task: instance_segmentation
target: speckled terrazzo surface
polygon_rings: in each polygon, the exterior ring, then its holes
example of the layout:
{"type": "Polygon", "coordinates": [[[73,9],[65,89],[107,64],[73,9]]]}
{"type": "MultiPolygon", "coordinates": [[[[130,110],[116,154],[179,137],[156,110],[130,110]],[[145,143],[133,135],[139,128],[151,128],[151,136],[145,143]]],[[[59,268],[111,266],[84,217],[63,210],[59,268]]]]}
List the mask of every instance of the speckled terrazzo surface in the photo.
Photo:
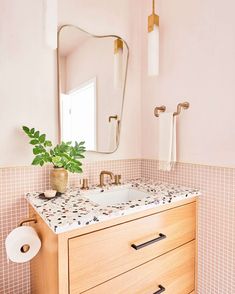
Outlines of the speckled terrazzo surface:
{"type": "Polygon", "coordinates": [[[55,233],[61,233],[99,222],[107,220],[152,208],[157,206],[171,203],[188,198],[200,195],[199,190],[182,186],[157,182],[147,179],[138,179],[123,183],[122,185],[116,186],[107,186],[103,189],[96,186],[91,187],[89,191],[83,191],[79,189],[69,189],[66,193],[59,197],[48,200],[41,199],[39,196],[40,192],[29,193],[25,194],[28,201],[53,231],[55,233]],[[139,191],[146,193],[146,197],[138,200],[131,200],[126,202],[122,202],[110,205],[101,205],[86,198],[86,195],[100,193],[104,193],[112,191],[130,188],[139,191]]]}

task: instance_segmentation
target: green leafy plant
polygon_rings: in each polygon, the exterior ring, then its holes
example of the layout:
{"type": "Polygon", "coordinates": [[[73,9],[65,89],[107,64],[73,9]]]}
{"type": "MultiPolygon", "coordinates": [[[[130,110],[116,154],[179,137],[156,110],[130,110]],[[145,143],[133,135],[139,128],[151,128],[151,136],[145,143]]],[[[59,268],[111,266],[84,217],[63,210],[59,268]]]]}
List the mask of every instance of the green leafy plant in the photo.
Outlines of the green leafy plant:
{"type": "Polygon", "coordinates": [[[78,160],[85,158],[83,154],[86,150],[84,145],[86,143],[84,142],[77,143],[76,141],[74,146],[72,146],[72,142],[63,142],[57,145],[53,149],[51,141],[47,140],[46,135],[41,133],[33,128],[28,128],[27,126],[23,126],[22,129],[27,135],[30,139],[30,144],[34,146],[33,149],[33,153],[35,157],[32,162],[32,165],[38,165],[42,166],[47,163],[52,163],[55,168],[64,168],[69,171],[73,173],[82,173],[82,163],[78,160]]]}

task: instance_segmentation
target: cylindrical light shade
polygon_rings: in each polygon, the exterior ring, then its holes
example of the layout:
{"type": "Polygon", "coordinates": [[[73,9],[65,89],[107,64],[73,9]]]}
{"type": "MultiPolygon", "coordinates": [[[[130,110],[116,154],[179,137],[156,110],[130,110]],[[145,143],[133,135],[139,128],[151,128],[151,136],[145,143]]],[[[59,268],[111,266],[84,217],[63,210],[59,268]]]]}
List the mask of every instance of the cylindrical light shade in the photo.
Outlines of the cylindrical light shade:
{"type": "Polygon", "coordinates": [[[119,39],[116,39],[115,41],[114,54],[114,86],[116,89],[121,88],[122,84],[123,74],[123,41],[119,39]]]}
{"type": "Polygon", "coordinates": [[[155,23],[152,31],[148,32],[148,75],[151,76],[155,76],[159,74],[159,25],[158,27],[155,23]]]}
{"type": "Polygon", "coordinates": [[[46,45],[50,47],[52,49],[56,49],[57,47],[57,34],[58,14],[58,5],[57,1],[59,0],[44,0],[44,29],[45,41],[46,45]]]}

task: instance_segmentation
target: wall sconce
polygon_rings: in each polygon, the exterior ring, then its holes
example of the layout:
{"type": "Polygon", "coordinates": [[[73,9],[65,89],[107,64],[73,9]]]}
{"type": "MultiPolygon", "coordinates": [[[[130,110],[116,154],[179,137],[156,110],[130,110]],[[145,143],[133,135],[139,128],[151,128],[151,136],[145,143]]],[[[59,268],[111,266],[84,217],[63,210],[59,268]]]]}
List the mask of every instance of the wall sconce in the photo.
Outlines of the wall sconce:
{"type": "Polygon", "coordinates": [[[45,42],[48,47],[52,49],[56,49],[57,47],[57,35],[58,15],[58,4],[57,0],[44,0],[44,30],[45,42]]]}
{"type": "Polygon", "coordinates": [[[120,38],[116,38],[114,42],[114,87],[116,88],[120,88],[122,84],[123,64],[123,42],[120,38]]]}
{"type": "Polygon", "coordinates": [[[148,18],[148,75],[151,76],[157,76],[159,73],[159,17],[155,12],[155,0],[152,0],[152,13],[148,18]]]}

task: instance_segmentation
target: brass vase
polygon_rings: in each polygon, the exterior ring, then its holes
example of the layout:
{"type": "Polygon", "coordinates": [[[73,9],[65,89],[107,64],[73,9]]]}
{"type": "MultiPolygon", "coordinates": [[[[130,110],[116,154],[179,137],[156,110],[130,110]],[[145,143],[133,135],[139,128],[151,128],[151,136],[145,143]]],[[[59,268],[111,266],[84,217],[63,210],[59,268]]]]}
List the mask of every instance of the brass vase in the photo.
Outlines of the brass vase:
{"type": "Polygon", "coordinates": [[[53,168],[51,171],[50,176],[51,184],[51,188],[56,191],[61,193],[65,193],[66,189],[67,189],[68,179],[68,171],[63,168],[53,168]]]}

